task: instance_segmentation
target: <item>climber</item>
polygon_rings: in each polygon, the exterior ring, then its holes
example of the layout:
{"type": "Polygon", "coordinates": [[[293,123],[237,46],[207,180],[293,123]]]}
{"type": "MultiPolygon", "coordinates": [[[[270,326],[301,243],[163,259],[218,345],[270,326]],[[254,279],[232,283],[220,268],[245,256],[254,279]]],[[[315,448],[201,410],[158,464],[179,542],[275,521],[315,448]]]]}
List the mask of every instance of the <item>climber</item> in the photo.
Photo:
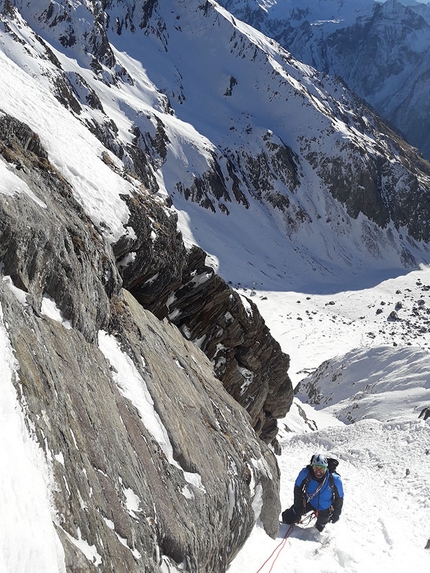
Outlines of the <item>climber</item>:
{"type": "Polygon", "coordinates": [[[339,462],[332,458],[327,459],[323,454],[316,454],[312,456],[310,464],[301,470],[295,482],[294,491],[294,504],[282,513],[282,522],[288,524],[299,523],[303,515],[313,511],[318,516],[315,526],[320,533],[329,522],[335,523],[339,520],[343,504],[343,485],[339,474],[335,470],[339,462]]]}

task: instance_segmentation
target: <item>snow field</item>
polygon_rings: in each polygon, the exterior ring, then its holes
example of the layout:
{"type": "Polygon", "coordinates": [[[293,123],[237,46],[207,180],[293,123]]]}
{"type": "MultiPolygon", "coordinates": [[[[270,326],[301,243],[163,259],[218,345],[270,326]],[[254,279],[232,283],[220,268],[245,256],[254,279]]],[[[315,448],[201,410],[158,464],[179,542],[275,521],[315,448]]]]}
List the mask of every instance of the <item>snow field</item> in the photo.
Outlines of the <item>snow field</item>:
{"type": "MultiPolygon", "coordinates": [[[[280,464],[282,474],[281,497],[284,509],[292,504],[294,482],[301,468],[308,463],[312,454],[321,451],[338,458],[340,462],[339,469],[345,489],[345,502],[340,522],[329,524],[321,534],[311,524],[305,527],[296,526],[271,570],[273,559],[262,569],[261,573],[288,571],[294,573],[322,572],[375,573],[386,570],[396,573],[406,573],[428,567],[429,553],[424,548],[430,533],[426,527],[430,505],[430,488],[427,477],[429,465],[430,424],[422,421],[384,424],[373,419],[348,426],[330,426],[312,433],[284,435],[281,441],[283,451],[280,464]]],[[[243,573],[258,570],[286,533],[287,526],[280,525],[279,538],[271,541],[260,527],[256,527],[249,541],[229,569],[229,573],[243,573]]]]}

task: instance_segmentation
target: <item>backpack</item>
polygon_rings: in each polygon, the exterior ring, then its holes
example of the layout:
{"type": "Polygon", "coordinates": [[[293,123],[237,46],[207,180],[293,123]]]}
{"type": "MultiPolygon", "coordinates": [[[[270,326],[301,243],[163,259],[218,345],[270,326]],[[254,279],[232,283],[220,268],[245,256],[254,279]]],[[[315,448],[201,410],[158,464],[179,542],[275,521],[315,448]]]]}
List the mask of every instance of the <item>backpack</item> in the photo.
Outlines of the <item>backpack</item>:
{"type": "Polygon", "coordinates": [[[335,474],[341,475],[336,471],[339,464],[339,462],[337,459],[333,458],[327,458],[329,474],[337,473],[335,474]]]}

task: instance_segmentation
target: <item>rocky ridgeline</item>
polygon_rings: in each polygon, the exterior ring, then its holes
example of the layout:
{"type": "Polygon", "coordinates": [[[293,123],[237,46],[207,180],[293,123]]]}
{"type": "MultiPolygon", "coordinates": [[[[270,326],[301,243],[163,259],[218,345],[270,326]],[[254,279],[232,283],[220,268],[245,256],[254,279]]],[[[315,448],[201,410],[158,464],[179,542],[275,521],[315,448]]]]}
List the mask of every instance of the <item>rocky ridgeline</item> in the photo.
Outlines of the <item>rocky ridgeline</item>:
{"type": "Polygon", "coordinates": [[[254,303],[238,294],[205,263],[206,253],[196,246],[186,252],[175,227],[174,218],[168,218],[163,210],[155,205],[151,208],[138,200],[127,201],[132,214],[130,222],[139,240],[129,239],[128,251],[138,253],[133,262],[123,269],[124,284],[142,305],[160,318],[168,317],[171,323],[176,324],[184,336],[199,346],[214,365],[216,374],[227,390],[249,413],[253,427],[262,440],[276,447],[277,419],[285,416],[291,404],[292,398],[291,382],[288,375],[289,357],[282,352],[278,343],[274,340],[254,303]],[[153,243],[149,238],[151,227],[146,226],[149,207],[151,215],[162,225],[157,234],[161,238],[153,243]]]}
{"type": "Polygon", "coordinates": [[[289,357],[281,351],[279,343],[274,340],[254,303],[238,294],[206,264],[206,253],[196,245],[187,251],[176,228],[176,215],[169,215],[163,206],[144,193],[140,196],[124,197],[131,214],[128,224],[134,231],[136,238],[123,237],[114,246],[117,263],[121,269],[124,285],[142,305],[161,319],[168,317],[170,322],[178,326],[184,337],[198,345],[214,365],[216,374],[227,390],[249,413],[252,426],[262,440],[277,447],[277,419],[285,416],[292,402],[292,386],[288,375],[289,357]],[[157,223],[156,240],[151,239],[154,219],[157,223]],[[128,260],[130,252],[134,254],[132,260],[128,260]]]}
{"type": "Polygon", "coordinates": [[[252,503],[257,492],[262,497],[261,519],[269,535],[277,535],[279,510],[279,473],[274,455],[252,429],[251,423],[266,443],[276,438],[276,417],[286,412],[293,396],[287,373],[288,359],[270,335],[255,307],[237,294],[204,265],[205,254],[199,249],[186,252],[174,218],[146,192],[127,198],[136,239],[118,241],[113,250],[75,200],[68,182],[54,169],[37,135],[22,123],[3,113],[0,117],[0,160],[28,186],[29,194],[17,192],[2,196],[0,211],[1,308],[18,366],[15,384],[28,424],[52,466],[55,483],[54,499],[57,516],[56,529],[64,547],[67,571],[100,571],[78,548],[80,538],[94,548],[104,572],[161,571],[161,564],[182,564],[189,571],[222,572],[244,542],[256,521],[252,503]],[[147,387],[152,416],[165,430],[169,447],[162,444],[126,390],[126,375],[102,354],[98,344],[101,330],[113,336],[135,376],[147,387]],[[70,328],[46,315],[43,304],[52,298],[70,328]],[[200,345],[214,363],[219,379],[214,376],[213,365],[198,347],[186,339],[205,339],[200,345]],[[131,250],[137,253],[133,264],[122,268],[121,264],[131,250]],[[158,227],[157,240],[148,238],[154,220],[158,227]],[[130,491],[139,504],[132,509],[128,502],[130,491]],[[206,272],[207,280],[194,280],[206,272]]]}
{"type": "MultiPolygon", "coordinates": [[[[302,228],[312,228],[322,217],[331,230],[342,236],[344,227],[364,215],[366,219],[362,224],[363,245],[372,256],[381,257],[380,247],[381,239],[389,246],[397,245],[400,263],[407,267],[416,264],[413,252],[418,246],[403,240],[402,228],[417,243],[430,240],[429,212],[430,164],[385,124],[335,76],[341,76],[338,70],[332,70],[332,76],[305,68],[280,46],[275,49],[283,73],[278,75],[269,63],[271,57],[228,19],[221,18],[215,3],[194,1],[186,6],[199,15],[199,25],[213,31],[223,24],[229,27],[231,60],[225,66],[236,66],[238,60],[261,61],[262,67],[255,71],[258,85],[267,85],[266,96],[254,91],[256,100],[276,117],[280,108],[276,101],[300,102],[301,128],[296,136],[283,131],[284,118],[274,132],[272,119],[265,125],[253,124],[252,108],[243,108],[243,94],[237,102],[233,96],[242,93],[242,83],[230,74],[225,91],[218,101],[220,118],[238,105],[243,113],[231,115],[230,140],[215,134],[208,149],[201,153],[198,162],[206,167],[190,176],[171,162],[168,151],[173,134],[169,127],[171,116],[182,117],[184,102],[199,88],[198,60],[183,64],[169,38],[178,28],[176,19],[172,30],[171,14],[182,20],[183,3],[174,3],[168,10],[161,2],[137,0],[133,4],[106,1],[101,12],[99,2],[89,1],[81,7],[62,1],[45,6],[0,0],[0,11],[8,9],[17,22],[43,30],[43,41],[39,35],[33,37],[33,47],[54,96],[90,129],[143,183],[148,190],[157,192],[156,171],[179,171],[168,192],[177,193],[207,209],[228,214],[232,204],[241,204],[245,210],[255,198],[265,206],[286,234],[291,237],[302,228]],[[126,32],[150,49],[155,43],[165,53],[164,66],[177,68],[175,76],[187,75],[187,69],[195,64],[196,73],[191,84],[184,82],[154,87],[157,93],[153,109],[129,116],[133,141],[123,137],[109,109],[105,109],[98,93],[99,83],[121,89],[138,81],[112,48],[126,32]],[[60,45],[67,56],[80,58],[82,73],[65,71],[49,45],[60,45]],[[316,203],[314,177],[324,196],[322,211],[316,203]],[[86,34],[78,38],[80,15],[85,15],[86,34]],[[249,117],[249,125],[244,125],[242,116],[249,117]],[[84,70],[91,70],[93,78],[89,78],[84,70]]],[[[191,41],[197,41],[199,34],[194,34],[194,24],[182,22],[180,27],[191,41]]],[[[414,111],[414,123],[427,138],[426,116],[419,122],[414,111]]],[[[366,63],[360,69],[366,69],[373,59],[366,53],[360,55],[366,63]]],[[[187,110],[189,123],[200,120],[187,110]]],[[[348,59],[344,65],[347,70],[355,68],[348,59]]],[[[232,10],[236,7],[227,0],[223,3],[232,10]]],[[[379,69],[370,74],[379,78],[379,69]]],[[[219,83],[227,80],[221,73],[219,83]]],[[[351,29],[344,29],[348,39],[351,29]]],[[[327,42],[320,49],[326,52],[327,42]]],[[[285,22],[278,24],[283,30],[285,22]]]]}
{"type": "Polygon", "coordinates": [[[221,4],[237,17],[275,39],[298,59],[334,77],[340,77],[348,87],[369,103],[378,114],[397,128],[411,144],[419,148],[425,158],[430,159],[429,115],[429,69],[428,48],[430,44],[430,8],[426,2],[418,2],[410,5],[394,0],[387,2],[358,1],[354,5],[355,17],[351,18],[351,6],[343,2],[324,2],[322,13],[320,3],[303,0],[299,7],[290,1],[282,12],[272,5],[267,8],[257,1],[238,2],[234,0],[219,0],[221,4]]]}

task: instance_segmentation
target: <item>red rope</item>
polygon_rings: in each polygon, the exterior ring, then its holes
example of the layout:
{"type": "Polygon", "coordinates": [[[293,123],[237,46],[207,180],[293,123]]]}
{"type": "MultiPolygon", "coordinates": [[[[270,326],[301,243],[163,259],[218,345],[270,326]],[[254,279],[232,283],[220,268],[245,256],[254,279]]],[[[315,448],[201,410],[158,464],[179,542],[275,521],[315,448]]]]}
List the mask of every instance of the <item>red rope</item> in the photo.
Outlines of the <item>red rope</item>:
{"type": "Polygon", "coordinates": [[[291,524],[288,529],[284,537],[281,542],[277,545],[271,554],[261,566],[256,573],[259,573],[270,560],[277,551],[278,551],[278,553],[275,558],[268,573],[272,571],[274,564],[278,558],[282,550],[285,545],[288,538],[291,534],[294,528],[295,524],[291,524]]]}
{"type": "MultiPolygon", "coordinates": [[[[285,545],[288,538],[291,534],[294,528],[295,524],[293,522],[289,527],[285,535],[282,540],[275,548],[270,555],[266,560],[256,572],[256,573],[260,573],[264,567],[272,558],[277,551],[277,554],[273,561],[268,573],[272,572],[274,565],[278,558],[281,552],[285,545]]],[[[313,519],[317,517],[317,511],[315,511],[309,516],[300,520],[300,523],[308,525],[313,519]]]]}

